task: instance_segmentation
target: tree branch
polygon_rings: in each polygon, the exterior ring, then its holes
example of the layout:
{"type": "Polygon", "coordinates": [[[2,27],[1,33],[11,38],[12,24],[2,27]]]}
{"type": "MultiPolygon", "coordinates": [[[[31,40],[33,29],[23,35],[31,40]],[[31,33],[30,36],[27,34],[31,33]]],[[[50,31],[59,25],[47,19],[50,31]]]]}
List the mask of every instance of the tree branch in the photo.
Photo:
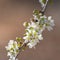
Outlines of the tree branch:
{"type": "Polygon", "coordinates": [[[48,4],[48,1],[50,0],[46,1],[46,3],[44,7],[43,6],[41,12],[43,16],[45,12],[48,4]]]}
{"type": "MultiPolygon", "coordinates": [[[[46,10],[47,6],[49,0],[45,2],[47,3],[45,5],[40,12],[41,12],[43,16],[46,10]]],[[[23,43],[21,47],[19,49],[19,53],[20,51],[21,52],[23,47],[26,47],[28,43],[23,43]]],[[[16,57],[17,59],[17,56],[20,54],[18,53],[16,57]]]]}
{"type": "Polygon", "coordinates": [[[17,58],[19,54],[22,50],[22,48],[27,46],[28,43],[23,43],[21,47],[19,48],[19,52],[16,57],[17,58]]]}

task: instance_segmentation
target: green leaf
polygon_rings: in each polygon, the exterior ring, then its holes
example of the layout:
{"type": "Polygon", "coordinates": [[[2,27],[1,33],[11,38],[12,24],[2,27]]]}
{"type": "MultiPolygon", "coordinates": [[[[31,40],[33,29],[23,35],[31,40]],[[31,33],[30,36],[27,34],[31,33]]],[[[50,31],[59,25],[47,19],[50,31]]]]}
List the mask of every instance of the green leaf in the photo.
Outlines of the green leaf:
{"type": "Polygon", "coordinates": [[[16,39],[19,43],[22,39],[18,37],[17,38],[16,36],[16,39]]]}
{"type": "Polygon", "coordinates": [[[35,10],[34,9],[33,14],[38,15],[40,12],[41,11],[35,10]]]}
{"type": "Polygon", "coordinates": [[[46,1],[46,0],[42,0],[42,1],[45,5],[46,1]]]}
{"type": "MultiPolygon", "coordinates": [[[[49,0],[49,3],[52,4],[53,2],[53,0],[49,0]]],[[[43,0],[41,1],[45,4],[47,0],[43,0]]]]}
{"type": "Polygon", "coordinates": [[[32,30],[35,28],[31,27],[28,29],[32,30]]]}
{"type": "Polygon", "coordinates": [[[25,27],[29,26],[29,23],[28,22],[24,22],[23,24],[25,27]]]}
{"type": "Polygon", "coordinates": [[[22,44],[18,43],[18,47],[21,47],[22,44]]]}

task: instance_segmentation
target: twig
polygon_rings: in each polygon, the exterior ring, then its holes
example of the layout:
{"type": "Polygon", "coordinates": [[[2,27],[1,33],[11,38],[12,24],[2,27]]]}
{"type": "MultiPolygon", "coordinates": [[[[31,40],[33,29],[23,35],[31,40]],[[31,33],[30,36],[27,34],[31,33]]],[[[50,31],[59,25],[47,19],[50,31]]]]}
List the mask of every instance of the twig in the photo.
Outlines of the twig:
{"type": "MultiPolygon", "coordinates": [[[[41,12],[43,16],[46,10],[47,6],[49,0],[45,2],[47,3],[45,5],[40,12],[41,12]]],[[[23,47],[27,47],[25,46],[29,43],[23,43],[21,47],[19,49],[19,53],[20,51],[21,52],[23,47]]],[[[18,53],[16,57],[17,59],[17,56],[20,54],[18,53]]]]}
{"type": "Polygon", "coordinates": [[[17,58],[19,54],[22,50],[22,48],[27,46],[28,43],[23,43],[21,47],[19,48],[19,52],[16,57],[17,58]]]}
{"type": "Polygon", "coordinates": [[[42,7],[42,8],[41,12],[43,16],[45,12],[47,7],[48,3],[49,0],[47,0],[45,5],[46,6],[42,7]]]}

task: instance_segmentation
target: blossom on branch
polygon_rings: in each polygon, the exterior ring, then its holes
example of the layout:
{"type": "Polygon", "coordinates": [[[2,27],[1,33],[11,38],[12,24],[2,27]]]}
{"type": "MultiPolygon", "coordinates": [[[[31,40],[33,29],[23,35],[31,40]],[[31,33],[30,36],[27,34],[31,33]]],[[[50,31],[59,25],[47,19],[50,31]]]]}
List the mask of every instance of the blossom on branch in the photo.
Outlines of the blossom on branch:
{"type": "Polygon", "coordinates": [[[17,60],[17,58],[16,57],[19,52],[19,47],[17,42],[13,40],[10,40],[8,44],[9,45],[5,47],[8,52],[7,55],[8,56],[10,57],[9,60],[17,60]]]}
{"type": "MultiPolygon", "coordinates": [[[[30,48],[34,48],[42,39],[43,41],[43,34],[42,34],[45,29],[47,29],[49,31],[53,30],[54,25],[55,27],[54,21],[51,16],[48,16],[48,17],[43,13],[45,13],[48,1],[48,0],[39,0],[39,1],[41,4],[42,10],[41,11],[35,10],[33,12],[33,17],[30,22],[31,23],[26,22],[25,21],[23,25],[27,28],[24,30],[26,31],[24,35],[23,40],[20,38],[16,37],[16,40],[18,41],[11,40],[9,41],[8,46],[5,47],[7,51],[8,51],[7,56],[9,56],[9,60],[18,60],[17,57],[19,52],[24,50],[26,47],[27,46],[30,48]]],[[[50,1],[52,0],[49,0],[50,1]]]]}
{"type": "Polygon", "coordinates": [[[23,25],[26,26],[26,32],[24,37],[23,38],[25,43],[29,42],[28,43],[27,46],[29,46],[29,48],[35,47],[37,44],[37,42],[38,44],[40,40],[43,40],[42,33],[46,28],[50,31],[50,30],[54,29],[52,28],[55,24],[54,25],[54,20],[50,17],[52,16],[47,17],[46,15],[41,15],[43,14],[38,11],[38,10],[34,10],[33,13],[33,20],[32,18],[30,23],[25,22],[23,25]]]}

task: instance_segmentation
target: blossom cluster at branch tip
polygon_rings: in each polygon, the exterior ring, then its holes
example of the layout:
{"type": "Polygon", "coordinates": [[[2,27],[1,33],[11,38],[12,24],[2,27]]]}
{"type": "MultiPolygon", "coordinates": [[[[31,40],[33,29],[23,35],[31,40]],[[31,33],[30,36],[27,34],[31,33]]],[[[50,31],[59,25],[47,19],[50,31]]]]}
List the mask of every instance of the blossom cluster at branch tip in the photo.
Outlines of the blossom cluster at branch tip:
{"type": "MultiPolygon", "coordinates": [[[[9,56],[9,60],[19,60],[17,58],[18,54],[20,51],[24,51],[27,45],[29,48],[35,48],[36,45],[42,40],[43,40],[43,34],[42,34],[45,29],[47,29],[49,31],[53,30],[54,25],[55,27],[54,20],[53,21],[52,16],[48,16],[48,18],[45,14],[44,16],[45,11],[48,1],[48,0],[39,0],[40,4],[41,4],[42,10],[41,11],[35,10],[33,12],[33,17],[30,22],[31,23],[25,22],[22,24],[26,27],[25,31],[26,31],[24,35],[23,40],[21,38],[17,37],[16,36],[16,41],[14,40],[10,40],[8,44],[9,45],[5,47],[8,53],[7,52],[7,56],[9,56]]],[[[52,0],[49,0],[50,1],[52,0]]]]}
{"type": "Polygon", "coordinates": [[[9,56],[9,60],[18,60],[16,57],[19,52],[19,46],[17,42],[13,40],[10,40],[8,44],[9,45],[5,47],[7,51],[8,51],[7,56],[9,56]]]}
{"type": "Polygon", "coordinates": [[[25,43],[29,42],[28,43],[27,46],[29,46],[29,48],[35,47],[37,44],[37,42],[38,44],[40,40],[43,40],[42,32],[47,28],[48,30],[49,31],[54,29],[52,28],[55,24],[54,25],[54,21],[51,16],[47,17],[46,15],[41,15],[43,14],[38,11],[38,10],[34,10],[33,13],[33,20],[32,18],[30,23],[25,22],[23,25],[26,27],[26,32],[24,37],[23,38],[25,43]]]}
{"type": "Polygon", "coordinates": [[[25,31],[27,32],[24,34],[23,40],[21,38],[16,37],[16,39],[17,41],[11,40],[9,41],[8,46],[5,47],[8,52],[7,54],[7,56],[9,56],[9,60],[19,60],[16,58],[20,50],[20,49],[23,50],[27,45],[29,48],[35,48],[35,47],[40,41],[43,40],[43,34],[42,34],[45,29],[47,29],[49,31],[53,30],[53,27],[55,26],[54,21],[51,16],[49,16],[48,17],[46,15],[44,15],[39,11],[38,10],[35,10],[33,11],[33,18],[31,20],[29,24],[28,22],[25,22],[23,24],[26,27],[25,31]],[[26,46],[24,44],[26,44],[26,46]],[[23,41],[24,40],[24,41],[23,41]]]}

